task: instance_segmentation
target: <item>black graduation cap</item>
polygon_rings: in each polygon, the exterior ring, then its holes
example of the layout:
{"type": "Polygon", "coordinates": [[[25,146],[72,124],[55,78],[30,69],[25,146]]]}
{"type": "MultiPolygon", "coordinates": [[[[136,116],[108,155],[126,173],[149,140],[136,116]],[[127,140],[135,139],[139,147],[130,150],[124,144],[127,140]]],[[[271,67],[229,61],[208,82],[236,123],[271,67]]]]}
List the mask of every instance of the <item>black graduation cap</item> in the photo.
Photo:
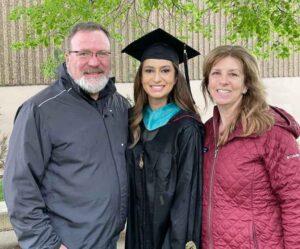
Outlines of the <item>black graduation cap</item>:
{"type": "Polygon", "coordinates": [[[190,90],[188,71],[187,60],[199,55],[200,53],[186,44],[170,34],[163,30],[159,28],[150,32],[129,44],[129,45],[122,50],[122,53],[126,53],[129,55],[142,62],[147,59],[162,59],[169,60],[173,62],[178,65],[184,61],[185,76],[190,90]]]}

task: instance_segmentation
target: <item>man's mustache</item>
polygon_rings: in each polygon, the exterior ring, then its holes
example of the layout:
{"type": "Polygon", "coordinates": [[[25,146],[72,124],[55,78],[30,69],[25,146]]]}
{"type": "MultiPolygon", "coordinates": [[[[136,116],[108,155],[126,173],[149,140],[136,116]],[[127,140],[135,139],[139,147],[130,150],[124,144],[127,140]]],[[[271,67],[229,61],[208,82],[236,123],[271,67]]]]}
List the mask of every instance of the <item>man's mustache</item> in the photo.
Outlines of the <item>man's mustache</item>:
{"type": "Polygon", "coordinates": [[[98,68],[88,68],[90,69],[86,69],[82,72],[85,73],[104,73],[104,71],[102,69],[98,68]]]}

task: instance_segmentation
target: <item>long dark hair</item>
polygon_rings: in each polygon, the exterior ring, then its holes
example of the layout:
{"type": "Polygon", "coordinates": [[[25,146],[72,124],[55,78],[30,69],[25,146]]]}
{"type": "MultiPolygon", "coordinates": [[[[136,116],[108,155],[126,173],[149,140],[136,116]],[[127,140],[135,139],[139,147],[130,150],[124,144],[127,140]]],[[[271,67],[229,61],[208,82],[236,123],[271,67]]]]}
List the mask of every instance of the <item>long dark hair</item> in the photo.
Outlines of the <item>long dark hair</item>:
{"type": "MultiPolygon", "coordinates": [[[[143,63],[141,63],[135,77],[134,84],[134,100],[135,104],[133,108],[132,113],[130,120],[130,126],[132,137],[132,142],[131,147],[135,146],[139,140],[141,135],[140,124],[143,119],[143,111],[144,107],[148,104],[148,97],[145,91],[144,91],[141,79],[142,79],[142,75],[143,63]]],[[[200,116],[193,102],[193,100],[185,79],[183,75],[176,64],[172,63],[175,69],[176,83],[173,88],[168,97],[170,102],[174,102],[183,110],[194,113],[198,116],[200,121],[200,116]]]]}

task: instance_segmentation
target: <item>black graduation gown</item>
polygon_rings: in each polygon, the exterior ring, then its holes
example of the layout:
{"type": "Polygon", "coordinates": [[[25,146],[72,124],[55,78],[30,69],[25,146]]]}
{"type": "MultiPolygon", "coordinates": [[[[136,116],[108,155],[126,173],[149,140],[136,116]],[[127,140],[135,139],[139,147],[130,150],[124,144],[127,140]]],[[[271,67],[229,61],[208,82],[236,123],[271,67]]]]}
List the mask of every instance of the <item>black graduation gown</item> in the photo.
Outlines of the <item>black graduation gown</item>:
{"type": "Polygon", "coordinates": [[[185,247],[188,242],[195,244],[197,249],[200,248],[201,224],[202,167],[202,153],[204,130],[202,123],[198,121],[193,115],[184,111],[180,111],[164,126],[152,132],[146,131],[143,124],[141,128],[143,133],[142,140],[132,149],[127,149],[127,163],[129,175],[130,196],[129,203],[129,212],[127,224],[126,243],[125,249],[175,249],[196,248],[194,247],[185,247]]]}

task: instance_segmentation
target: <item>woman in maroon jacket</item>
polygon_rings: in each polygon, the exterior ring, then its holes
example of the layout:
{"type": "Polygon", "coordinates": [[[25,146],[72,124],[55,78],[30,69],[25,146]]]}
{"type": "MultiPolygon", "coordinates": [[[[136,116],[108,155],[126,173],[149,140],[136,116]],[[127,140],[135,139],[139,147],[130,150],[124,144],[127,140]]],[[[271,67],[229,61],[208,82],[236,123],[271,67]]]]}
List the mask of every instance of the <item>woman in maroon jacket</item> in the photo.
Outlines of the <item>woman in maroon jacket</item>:
{"type": "Polygon", "coordinates": [[[202,246],[206,249],[243,248],[268,248],[289,249],[300,248],[300,154],[296,139],[300,133],[300,128],[295,119],[281,109],[272,107],[267,104],[264,90],[257,63],[254,57],[245,49],[239,46],[220,46],[210,52],[205,59],[203,71],[204,77],[202,84],[204,96],[208,96],[216,104],[212,118],[208,120],[205,126],[206,131],[204,165],[202,246]]]}

